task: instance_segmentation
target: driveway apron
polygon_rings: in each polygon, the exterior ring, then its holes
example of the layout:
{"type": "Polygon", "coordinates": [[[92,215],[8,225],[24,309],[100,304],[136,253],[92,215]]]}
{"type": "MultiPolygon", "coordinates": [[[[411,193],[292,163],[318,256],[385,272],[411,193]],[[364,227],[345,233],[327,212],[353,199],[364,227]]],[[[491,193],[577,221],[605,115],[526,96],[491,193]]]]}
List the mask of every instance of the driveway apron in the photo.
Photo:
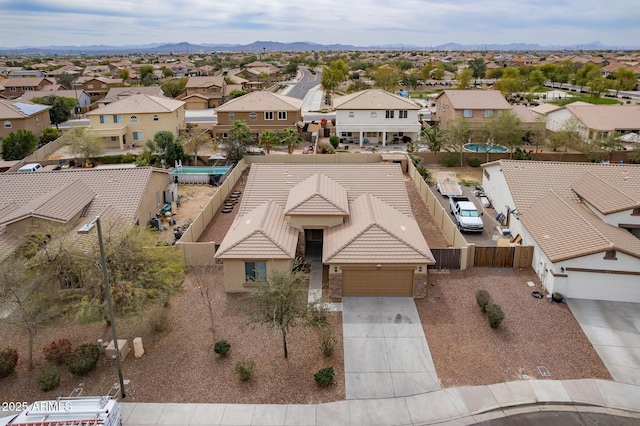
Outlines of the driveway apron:
{"type": "Polygon", "coordinates": [[[571,299],[568,304],[574,316],[611,374],[614,381],[640,386],[640,304],[636,303],[571,299]]]}
{"type": "Polygon", "coordinates": [[[440,389],[439,382],[414,301],[408,297],[343,297],[343,326],[346,399],[385,398],[407,396],[430,392],[440,389]]]}

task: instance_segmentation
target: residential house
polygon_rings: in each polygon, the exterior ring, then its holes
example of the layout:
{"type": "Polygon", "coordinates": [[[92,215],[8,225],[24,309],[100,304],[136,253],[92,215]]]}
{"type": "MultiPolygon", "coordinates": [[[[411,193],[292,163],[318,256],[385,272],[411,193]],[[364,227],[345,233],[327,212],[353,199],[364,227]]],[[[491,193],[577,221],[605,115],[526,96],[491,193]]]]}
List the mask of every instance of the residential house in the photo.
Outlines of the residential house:
{"type": "Polygon", "coordinates": [[[295,127],[302,122],[302,100],[265,91],[256,91],[233,99],[216,108],[218,123],[213,128],[214,136],[222,136],[223,140],[228,137],[227,133],[234,121],[239,120],[244,121],[250,128],[255,138],[265,130],[279,131],[289,128],[295,127]]]}
{"type": "Polygon", "coordinates": [[[640,187],[640,166],[624,164],[569,163],[501,160],[483,165],[483,188],[495,207],[505,218],[512,235],[522,237],[522,244],[534,246],[532,266],[548,292],[559,292],[570,298],[640,302],[640,187]]]}
{"type": "Polygon", "coordinates": [[[98,107],[102,107],[111,103],[116,102],[130,96],[137,94],[143,94],[160,97],[164,97],[164,93],[160,86],[134,86],[130,87],[111,87],[104,98],[98,101],[98,107]]]}
{"type": "Polygon", "coordinates": [[[426,292],[427,266],[436,263],[412,213],[400,165],[388,163],[363,164],[252,164],[237,215],[214,257],[223,262],[225,290],[230,293],[248,291],[275,269],[290,269],[297,255],[303,256],[309,261],[320,261],[329,268],[329,284],[332,297],[351,296],[405,296],[424,297],[426,292]]]}
{"type": "Polygon", "coordinates": [[[184,94],[178,98],[186,102],[185,109],[199,109],[216,108],[226,102],[227,98],[226,88],[227,84],[223,76],[201,76],[199,77],[190,77],[187,82],[184,94]]]}
{"type": "Polygon", "coordinates": [[[107,65],[87,65],[83,72],[81,76],[88,77],[107,77],[107,78],[111,77],[111,68],[107,65]]]}
{"type": "Polygon", "coordinates": [[[241,73],[242,77],[243,77],[250,81],[273,82],[282,80],[284,76],[280,71],[278,67],[272,64],[259,61],[255,61],[245,65],[245,66],[241,73]]]}
{"type": "Polygon", "coordinates": [[[2,125],[0,128],[0,139],[4,138],[10,134],[22,129],[31,131],[37,136],[41,135],[43,129],[51,126],[49,112],[50,106],[44,105],[34,104],[30,102],[14,100],[6,100],[0,99],[0,122],[2,125]]]}
{"type": "Polygon", "coordinates": [[[74,83],[74,89],[81,89],[88,93],[91,98],[92,102],[94,102],[104,97],[112,87],[121,87],[123,84],[123,80],[119,78],[93,77],[79,77],[74,83]]]}
{"type": "MultiPolygon", "coordinates": [[[[58,226],[70,227],[71,245],[76,238],[77,231],[81,226],[91,221],[98,215],[122,220],[129,225],[139,224],[145,226],[164,204],[164,189],[169,183],[169,176],[167,171],[150,167],[115,169],[74,169],[33,173],[0,173],[0,186],[3,190],[3,195],[0,199],[0,260],[6,259],[23,241],[22,236],[38,231],[47,231],[51,228],[58,226]]],[[[103,227],[108,231],[106,222],[103,227]]]]}
{"type": "Polygon", "coordinates": [[[15,78],[38,78],[45,77],[44,73],[42,71],[33,69],[33,70],[20,69],[18,70],[14,70],[10,71],[7,77],[10,79],[15,78]]]}
{"type": "Polygon", "coordinates": [[[387,144],[405,142],[418,139],[421,127],[419,120],[420,105],[406,98],[378,89],[369,89],[343,96],[334,100],[334,108],[336,112],[336,132],[339,137],[347,141],[357,141],[361,147],[365,145],[377,145],[386,146],[387,144]]]}
{"type": "Polygon", "coordinates": [[[186,122],[184,108],[184,102],[170,98],[153,96],[142,94],[136,94],[87,113],[90,123],[88,130],[94,135],[103,139],[104,146],[125,149],[130,145],[143,145],[147,139],[152,139],[157,131],[169,131],[176,137],[180,130],[186,128],[186,122]]]}
{"type": "MultiPolygon", "coordinates": [[[[82,90],[43,90],[39,91],[26,92],[17,100],[30,102],[33,98],[45,98],[51,96],[56,96],[68,98],[76,100],[76,107],[85,110],[88,108],[91,102],[90,96],[82,90]]],[[[75,115],[75,110],[71,112],[75,115]]]]}
{"type": "Polygon", "coordinates": [[[499,91],[491,90],[445,90],[435,98],[436,103],[435,114],[432,114],[432,120],[439,122],[440,128],[447,129],[451,121],[456,119],[463,118],[468,121],[472,129],[478,128],[490,120],[499,112],[512,109],[510,105],[499,91]]]}
{"type": "Polygon", "coordinates": [[[9,98],[18,98],[26,92],[31,91],[42,90],[46,86],[55,83],[55,80],[42,77],[25,77],[23,78],[7,78],[2,84],[4,87],[2,94],[9,98]]]}

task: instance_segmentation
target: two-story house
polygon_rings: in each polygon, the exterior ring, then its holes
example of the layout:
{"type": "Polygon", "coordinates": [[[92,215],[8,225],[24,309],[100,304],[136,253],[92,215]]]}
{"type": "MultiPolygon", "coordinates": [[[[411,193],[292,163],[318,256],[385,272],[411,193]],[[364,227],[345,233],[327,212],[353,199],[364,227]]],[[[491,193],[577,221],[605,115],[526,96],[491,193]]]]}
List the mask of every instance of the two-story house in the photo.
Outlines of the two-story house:
{"type": "Polygon", "coordinates": [[[409,99],[378,89],[369,89],[334,99],[334,107],[336,111],[336,133],[342,139],[359,143],[361,147],[368,145],[378,145],[385,146],[391,143],[397,143],[417,140],[421,127],[419,120],[419,111],[421,107],[409,99]]]}
{"type": "Polygon", "coordinates": [[[216,108],[223,104],[226,100],[226,82],[223,76],[201,76],[197,77],[190,77],[187,82],[184,93],[180,99],[186,103],[185,109],[199,109],[216,108]]]}
{"type": "Polygon", "coordinates": [[[124,81],[120,78],[92,77],[79,77],[74,83],[74,88],[82,89],[91,97],[92,103],[104,97],[112,87],[121,87],[124,81]]]}
{"type": "Polygon", "coordinates": [[[55,80],[42,77],[18,77],[14,78],[5,79],[2,84],[4,88],[1,93],[3,95],[7,98],[17,98],[23,95],[25,92],[41,90],[46,86],[55,83],[55,80]]]}
{"type": "Polygon", "coordinates": [[[4,138],[11,133],[15,133],[17,130],[24,129],[33,132],[36,136],[40,136],[44,128],[51,126],[49,112],[50,106],[35,104],[29,102],[16,100],[4,100],[0,99],[0,139],[4,138]]]}
{"type": "Polygon", "coordinates": [[[302,121],[302,100],[265,91],[256,91],[239,97],[227,102],[216,109],[218,120],[217,125],[213,127],[214,136],[221,136],[223,140],[227,138],[227,133],[234,121],[239,120],[246,122],[256,139],[264,130],[280,131],[286,128],[292,128],[302,121]]]}
{"type": "Polygon", "coordinates": [[[142,94],[136,94],[87,113],[90,123],[89,131],[96,136],[102,138],[105,147],[114,147],[120,149],[125,149],[131,145],[143,145],[147,139],[152,139],[157,131],[168,131],[177,136],[180,130],[186,128],[186,122],[184,108],[184,102],[164,97],[159,97],[142,94]]]}
{"type": "Polygon", "coordinates": [[[440,128],[446,129],[452,120],[462,118],[466,119],[469,123],[472,130],[481,126],[492,119],[495,115],[501,111],[512,109],[510,105],[499,91],[491,90],[445,90],[435,98],[436,103],[435,114],[432,114],[432,120],[439,122],[440,128]]]}

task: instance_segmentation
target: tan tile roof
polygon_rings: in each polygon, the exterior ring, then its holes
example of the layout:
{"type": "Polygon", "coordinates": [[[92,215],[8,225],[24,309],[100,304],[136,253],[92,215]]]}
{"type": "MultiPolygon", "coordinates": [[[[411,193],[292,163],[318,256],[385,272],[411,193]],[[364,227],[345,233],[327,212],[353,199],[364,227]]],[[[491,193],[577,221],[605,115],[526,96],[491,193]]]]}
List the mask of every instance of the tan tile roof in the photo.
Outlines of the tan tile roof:
{"type": "MultiPolygon", "coordinates": [[[[74,217],[92,201],[95,196],[95,192],[88,187],[84,182],[78,180],[51,190],[33,199],[26,204],[8,214],[0,216],[0,225],[5,225],[29,217],[37,217],[62,223],[66,223],[74,217]]],[[[5,213],[4,208],[2,213],[5,213]]]]}
{"type": "Polygon", "coordinates": [[[45,105],[41,105],[21,100],[6,100],[0,99],[0,119],[20,119],[28,117],[49,109],[52,107],[45,105]]]}
{"type": "Polygon", "coordinates": [[[289,193],[284,211],[284,215],[337,215],[344,216],[349,215],[349,208],[346,189],[342,186],[322,173],[316,173],[292,187],[289,193]]]}
{"type": "Polygon", "coordinates": [[[343,96],[334,100],[334,108],[337,110],[387,110],[391,109],[396,110],[419,110],[420,106],[408,99],[388,92],[380,89],[369,89],[343,96]]]}
{"type": "Polygon", "coordinates": [[[252,92],[231,100],[216,108],[216,111],[225,112],[234,112],[243,111],[247,112],[260,111],[296,111],[301,109],[303,100],[277,94],[267,91],[252,92]]]}
{"type": "Polygon", "coordinates": [[[137,94],[145,94],[153,96],[164,97],[164,94],[160,86],[138,86],[134,87],[111,87],[101,102],[109,101],[110,102],[114,102],[128,96],[131,96],[137,94]]]}
{"type": "Polygon", "coordinates": [[[75,90],[60,89],[62,90],[44,90],[44,87],[43,90],[35,91],[30,91],[26,92],[20,96],[17,100],[22,101],[30,101],[34,98],[42,97],[55,96],[64,97],[72,99],[75,99],[85,92],[81,89],[75,90]]]}
{"type": "Polygon", "coordinates": [[[569,104],[564,107],[579,119],[589,129],[604,131],[617,130],[631,130],[640,129],[640,106],[634,105],[590,105],[592,104],[581,105],[569,104]]]}
{"type": "Polygon", "coordinates": [[[500,110],[511,109],[511,106],[500,92],[495,90],[444,90],[436,99],[440,98],[442,96],[446,96],[449,100],[454,109],[458,110],[465,109],[489,109],[500,110]]]}
{"type": "Polygon", "coordinates": [[[186,88],[207,88],[213,86],[223,87],[225,84],[224,77],[220,76],[198,76],[196,77],[189,77],[188,82],[187,80],[186,88]]]}
{"type": "Polygon", "coordinates": [[[323,249],[323,263],[435,263],[433,257],[416,221],[411,217],[404,215],[371,194],[363,194],[350,203],[351,215],[343,224],[325,230],[323,249]]]}
{"type": "Polygon", "coordinates": [[[18,77],[16,78],[11,78],[4,80],[3,85],[6,87],[34,87],[39,85],[46,79],[48,83],[52,81],[43,77],[18,77]]]}
{"type": "MultiPolygon", "coordinates": [[[[586,174],[590,173],[616,188],[624,188],[625,193],[640,193],[640,166],[628,164],[569,163],[536,161],[501,160],[487,165],[499,163],[511,193],[516,207],[521,214],[529,209],[543,196],[551,190],[563,197],[579,201],[576,193],[572,190],[572,186],[586,174]]],[[[609,203],[608,198],[616,196],[609,191],[600,194],[603,203],[609,203]]]]}
{"type": "Polygon", "coordinates": [[[237,216],[215,255],[216,258],[227,259],[231,258],[294,259],[299,231],[284,221],[283,207],[274,201],[267,201],[243,216],[237,216]]]}
{"type": "Polygon", "coordinates": [[[550,261],[556,262],[607,251],[613,248],[640,259],[640,240],[625,230],[607,224],[577,202],[561,196],[550,190],[529,210],[519,216],[521,220],[550,261]]]}
{"type": "Polygon", "coordinates": [[[174,111],[184,105],[184,102],[170,98],[147,95],[148,94],[135,94],[87,113],[87,115],[122,114],[164,113],[174,111]]]}
{"type": "Polygon", "coordinates": [[[573,191],[582,199],[592,205],[600,212],[606,215],[635,208],[640,206],[640,194],[627,187],[617,187],[587,171],[578,181],[576,181],[572,186],[573,191]]]}
{"type": "Polygon", "coordinates": [[[546,103],[530,108],[531,112],[537,113],[542,115],[546,115],[552,112],[562,109],[564,107],[548,103],[546,103]]]}
{"type": "Polygon", "coordinates": [[[527,106],[523,105],[513,105],[512,108],[513,111],[521,121],[523,123],[536,123],[537,121],[535,116],[527,106]]]}

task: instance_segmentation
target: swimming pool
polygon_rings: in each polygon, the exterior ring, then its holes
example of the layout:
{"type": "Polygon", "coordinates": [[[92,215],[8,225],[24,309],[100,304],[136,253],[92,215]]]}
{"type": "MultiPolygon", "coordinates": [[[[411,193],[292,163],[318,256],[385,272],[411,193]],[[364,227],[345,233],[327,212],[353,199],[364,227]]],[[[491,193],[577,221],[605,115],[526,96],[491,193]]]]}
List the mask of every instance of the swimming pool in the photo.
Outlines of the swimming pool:
{"type": "Polygon", "coordinates": [[[219,166],[205,167],[181,166],[169,172],[171,176],[170,178],[172,183],[191,184],[207,184],[217,186],[221,184],[230,172],[233,166],[219,166]]]}
{"type": "Polygon", "coordinates": [[[488,153],[504,153],[508,151],[507,147],[500,145],[482,144],[474,143],[468,143],[464,145],[465,151],[470,152],[486,153],[488,148],[488,153]]]}

